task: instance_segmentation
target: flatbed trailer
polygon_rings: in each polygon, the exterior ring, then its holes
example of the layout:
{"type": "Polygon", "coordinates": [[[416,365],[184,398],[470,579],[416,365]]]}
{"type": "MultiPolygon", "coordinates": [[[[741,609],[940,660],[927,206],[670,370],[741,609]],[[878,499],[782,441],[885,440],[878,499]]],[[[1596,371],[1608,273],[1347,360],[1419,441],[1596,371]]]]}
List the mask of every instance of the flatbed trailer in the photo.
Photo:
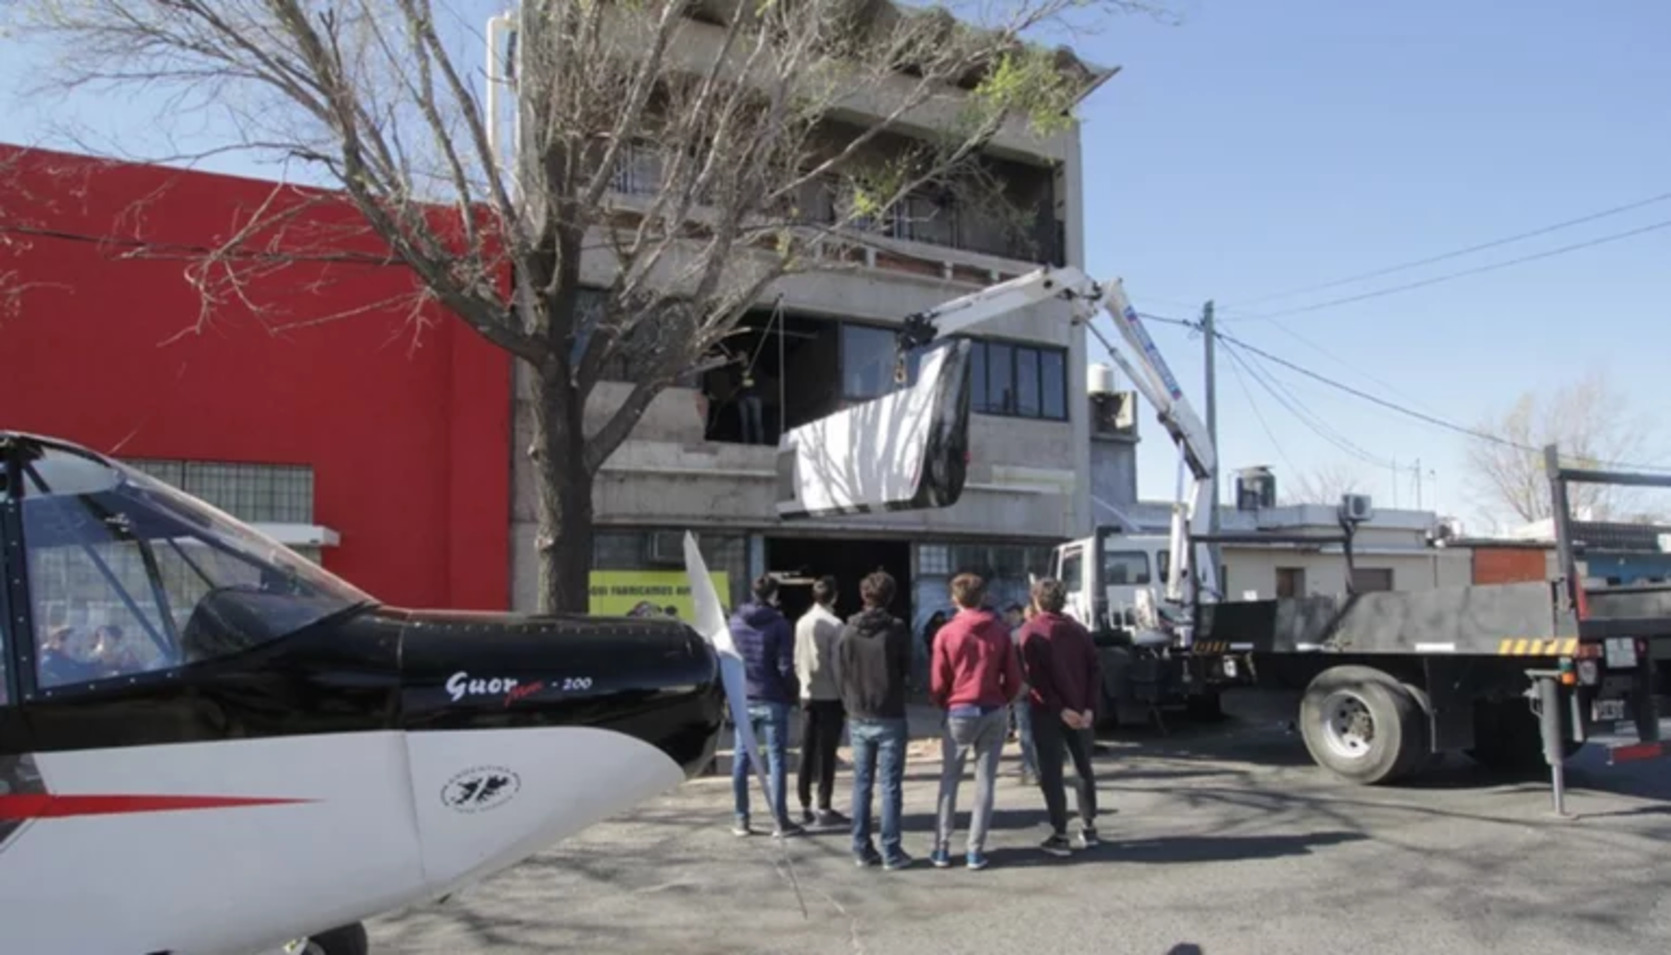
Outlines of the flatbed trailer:
{"type": "Polygon", "coordinates": [[[1553,769],[1559,806],[1564,760],[1587,742],[1606,748],[1610,764],[1666,756],[1658,709],[1654,647],[1671,640],[1671,585],[1587,586],[1580,568],[1585,542],[1573,539],[1567,487],[1577,482],[1671,488],[1671,475],[1563,468],[1553,445],[1544,452],[1552,495],[1560,573],[1555,580],[1251,601],[1204,603],[1197,607],[1194,637],[1185,654],[1193,693],[1211,694],[1242,687],[1295,691],[1300,697],[1296,723],[1316,763],[1345,778],[1374,785],[1406,777],[1427,765],[1435,753],[1462,750],[1487,766],[1509,768],[1542,761],[1553,769]]]}

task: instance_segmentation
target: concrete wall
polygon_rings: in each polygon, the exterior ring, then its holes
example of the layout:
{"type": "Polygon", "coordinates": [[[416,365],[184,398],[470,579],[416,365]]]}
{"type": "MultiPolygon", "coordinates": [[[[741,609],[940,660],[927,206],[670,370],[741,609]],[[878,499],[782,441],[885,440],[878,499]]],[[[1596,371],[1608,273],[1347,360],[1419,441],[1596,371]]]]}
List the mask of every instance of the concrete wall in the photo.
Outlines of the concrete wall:
{"type": "Polygon", "coordinates": [[[1113,438],[1094,438],[1090,443],[1089,481],[1092,513],[1097,524],[1119,525],[1119,518],[1107,508],[1111,505],[1119,509],[1126,518],[1137,522],[1138,517],[1133,508],[1137,501],[1137,442],[1131,439],[1113,438]]]}
{"type": "MultiPolygon", "coordinates": [[[[1224,561],[1228,568],[1227,592],[1232,600],[1241,600],[1245,591],[1256,590],[1260,600],[1276,597],[1276,570],[1280,567],[1304,567],[1307,592],[1314,594],[1344,594],[1346,589],[1346,564],[1340,554],[1304,553],[1290,550],[1225,546],[1224,561]]],[[[1472,580],[1472,563],[1470,554],[1459,550],[1429,549],[1398,554],[1372,551],[1355,557],[1354,562],[1358,568],[1386,568],[1393,570],[1393,588],[1403,591],[1466,586],[1472,580]]]]}

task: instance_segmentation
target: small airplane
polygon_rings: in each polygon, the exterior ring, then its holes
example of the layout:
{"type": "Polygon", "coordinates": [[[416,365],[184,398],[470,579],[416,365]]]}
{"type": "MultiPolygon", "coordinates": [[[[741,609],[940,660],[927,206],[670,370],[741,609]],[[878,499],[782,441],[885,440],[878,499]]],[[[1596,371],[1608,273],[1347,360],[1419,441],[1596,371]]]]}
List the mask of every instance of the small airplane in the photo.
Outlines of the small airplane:
{"type": "MultiPolygon", "coordinates": [[[[358,955],[368,950],[363,919],[452,894],[599,820],[682,783],[712,760],[726,705],[744,712],[742,667],[693,536],[684,541],[696,606],[695,628],[677,620],[407,610],[388,606],[209,504],[84,447],[54,438],[0,430],[0,915],[9,951],[85,955],[198,955],[269,952],[358,955]]],[[[739,727],[746,751],[758,753],[746,718],[739,727]]]]}

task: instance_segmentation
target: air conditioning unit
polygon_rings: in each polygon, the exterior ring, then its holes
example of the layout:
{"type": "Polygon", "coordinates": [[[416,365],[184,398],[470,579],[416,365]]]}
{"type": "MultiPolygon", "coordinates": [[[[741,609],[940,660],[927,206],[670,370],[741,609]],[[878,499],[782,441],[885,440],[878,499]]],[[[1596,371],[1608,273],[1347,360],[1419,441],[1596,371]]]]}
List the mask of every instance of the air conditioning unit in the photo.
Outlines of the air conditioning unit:
{"type": "Polygon", "coordinates": [[[1340,510],[1341,516],[1344,520],[1354,523],[1365,522],[1373,519],[1373,509],[1372,500],[1369,495],[1357,494],[1344,494],[1341,499],[1340,510]]]}

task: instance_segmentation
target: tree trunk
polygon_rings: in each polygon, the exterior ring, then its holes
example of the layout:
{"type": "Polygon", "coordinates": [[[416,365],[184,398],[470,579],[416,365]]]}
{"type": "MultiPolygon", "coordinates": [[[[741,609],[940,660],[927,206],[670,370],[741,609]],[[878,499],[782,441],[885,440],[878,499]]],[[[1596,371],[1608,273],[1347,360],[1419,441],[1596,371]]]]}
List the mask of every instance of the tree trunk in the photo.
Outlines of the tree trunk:
{"type": "Polygon", "coordinates": [[[543,371],[534,377],[534,433],[529,449],[535,470],[538,526],[536,539],[539,573],[539,611],[583,613],[587,612],[589,575],[593,554],[593,476],[585,466],[583,404],[575,395],[575,390],[562,376],[543,371]]]}

